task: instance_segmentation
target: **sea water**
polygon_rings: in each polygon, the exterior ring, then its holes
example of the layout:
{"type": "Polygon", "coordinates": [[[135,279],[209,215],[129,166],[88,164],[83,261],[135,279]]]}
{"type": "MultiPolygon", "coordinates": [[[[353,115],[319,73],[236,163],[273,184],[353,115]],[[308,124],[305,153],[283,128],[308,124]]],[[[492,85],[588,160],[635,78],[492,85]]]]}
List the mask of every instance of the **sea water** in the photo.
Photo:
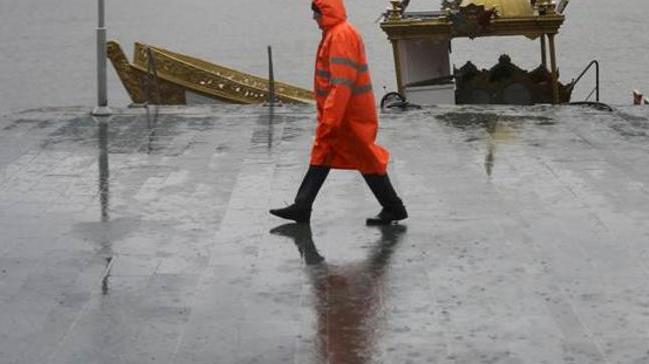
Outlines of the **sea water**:
{"type": "MultiPolygon", "coordinates": [[[[312,19],[309,0],[173,0],[111,0],[106,2],[108,38],[119,40],[130,60],[134,41],[139,41],[185,53],[251,73],[265,76],[268,70],[266,47],[272,45],[277,79],[308,88],[312,85],[314,53],[321,35],[312,19]]],[[[50,106],[94,105],[96,101],[96,49],[97,3],[93,0],[0,0],[0,114],[50,106]]],[[[566,21],[557,38],[558,61],[561,81],[567,82],[576,77],[591,60],[598,59],[601,65],[601,100],[612,104],[628,104],[632,102],[631,91],[635,88],[649,94],[649,22],[645,19],[649,11],[649,3],[645,0],[572,0],[565,11],[566,21]]],[[[376,20],[389,4],[387,0],[346,0],[349,19],[364,35],[377,100],[386,92],[395,90],[396,84],[391,46],[376,20]]],[[[540,64],[540,41],[519,37],[453,40],[451,62],[460,68],[468,59],[481,68],[488,68],[495,64],[500,54],[508,53],[515,64],[527,69],[533,69],[540,64]]],[[[109,62],[109,104],[117,106],[127,106],[130,100],[109,62]]],[[[580,82],[573,95],[573,100],[583,100],[595,86],[594,72],[580,82]]],[[[411,0],[411,8],[415,10],[440,8],[438,0],[411,0]]]]}

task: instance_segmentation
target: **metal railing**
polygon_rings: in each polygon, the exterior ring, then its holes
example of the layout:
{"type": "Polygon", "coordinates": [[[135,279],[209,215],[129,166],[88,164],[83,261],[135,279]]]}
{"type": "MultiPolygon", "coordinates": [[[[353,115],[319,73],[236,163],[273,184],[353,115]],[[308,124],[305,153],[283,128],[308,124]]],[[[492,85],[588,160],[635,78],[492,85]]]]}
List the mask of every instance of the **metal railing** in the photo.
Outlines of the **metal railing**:
{"type": "Polygon", "coordinates": [[[600,102],[600,93],[599,62],[596,60],[592,60],[575,80],[573,83],[573,90],[576,85],[582,78],[591,68],[594,64],[596,73],[595,78],[595,83],[596,81],[595,87],[587,96],[585,101],[589,101],[590,97],[595,93],[596,102],[600,102]]]}

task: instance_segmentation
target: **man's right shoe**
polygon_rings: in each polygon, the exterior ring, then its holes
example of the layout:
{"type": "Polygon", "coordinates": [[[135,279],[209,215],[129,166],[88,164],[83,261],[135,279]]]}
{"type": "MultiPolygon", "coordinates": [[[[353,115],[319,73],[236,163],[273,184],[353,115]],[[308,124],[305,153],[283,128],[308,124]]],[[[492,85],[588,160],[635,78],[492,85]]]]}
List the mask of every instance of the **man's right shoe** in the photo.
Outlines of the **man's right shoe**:
{"type": "Polygon", "coordinates": [[[273,209],[269,210],[271,214],[287,220],[292,220],[298,223],[309,223],[311,214],[311,208],[302,206],[295,204],[293,204],[284,208],[277,209],[273,209]]]}
{"type": "Polygon", "coordinates": [[[378,215],[366,219],[366,225],[370,226],[379,225],[388,225],[393,223],[407,218],[408,214],[403,204],[399,204],[390,208],[383,208],[378,215]]]}

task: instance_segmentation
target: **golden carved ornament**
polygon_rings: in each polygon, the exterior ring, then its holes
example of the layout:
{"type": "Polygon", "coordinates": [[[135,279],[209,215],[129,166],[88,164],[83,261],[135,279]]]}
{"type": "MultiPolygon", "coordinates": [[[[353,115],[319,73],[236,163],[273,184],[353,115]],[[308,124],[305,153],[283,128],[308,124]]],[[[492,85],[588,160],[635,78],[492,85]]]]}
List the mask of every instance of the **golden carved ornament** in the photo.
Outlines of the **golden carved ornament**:
{"type": "Polygon", "coordinates": [[[537,10],[540,16],[541,15],[552,15],[556,14],[556,5],[554,1],[555,0],[539,0],[536,4],[537,10]]]}
{"type": "Polygon", "coordinates": [[[130,64],[119,44],[114,41],[107,41],[107,55],[114,67],[117,74],[133,102],[140,103],[146,102],[145,101],[144,93],[142,91],[141,82],[141,78],[137,73],[138,71],[133,68],[130,64]]]}
{"type": "MultiPolygon", "coordinates": [[[[207,95],[211,95],[223,101],[246,104],[267,102],[268,96],[268,80],[182,54],[155,47],[151,47],[137,42],[135,45],[134,66],[143,68],[149,63],[147,48],[155,58],[156,69],[160,78],[176,83],[193,91],[207,95]]],[[[278,100],[284,103],[311,103],[314,99],[311,91],[276,81],[275,86],[275,94],[278,100]]]]}
{"type": "MultiPolygon", "coordinates": [[[[108,56],[115,68],[119,77],[134,103],[146,102],[160,104],[185,104],[187,90],[222,102],[244,104],[265,103],[268,98],[268,80],[214,64],[192,57],[139,43],[135,44],[133,65],[129,63],[117,41],[107,41],[108,56]],[[149,61],[149,54],[153,59],[149,61]]],[[[278,100],[284,103],[314,103],[314,98],[311,91],[280,82],[275,82],[275,94],[278,100]]]]}
{"type": "Polygon", "coordinates": [[[392,0],[390,1],[392,8],[387,10],[388,15],[387,17],[388,21],[394,21],[399,20],[403,18],[403,11],[404,13],[403,5],[401,0],[392,0]]]}
{"type": "Polygon", "coordinates": [[[186,104],[185,92],[183,88],[167,81],[155,78],[150,69],[136,67],[129,63],[119,43],[110,40],[107,44],[108,56],[125,88],[134,103],[145,103],[156,104],[179,105],[186,104]]]}

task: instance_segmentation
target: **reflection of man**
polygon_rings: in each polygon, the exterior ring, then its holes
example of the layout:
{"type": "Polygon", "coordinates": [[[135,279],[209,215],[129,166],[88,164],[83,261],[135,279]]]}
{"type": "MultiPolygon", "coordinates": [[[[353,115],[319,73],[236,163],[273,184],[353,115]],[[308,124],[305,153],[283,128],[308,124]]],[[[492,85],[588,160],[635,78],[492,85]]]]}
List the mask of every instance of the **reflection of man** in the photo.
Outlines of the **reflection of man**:
{"type": "MultiPolygon", "coordinates": [[[[322,361],[335,364],[367,363],[372,362],[372,357],[377,351],[375,347],[380,326],[381,312],[383,308],[383,289],[384,277],[390,258],[406,227],[401,225],[381,226],[381,237],[372,248],[367,258],[363,261],[337,266],[321,264],[309,272],[314,292],[315,306],[318,317],[318,345],[322,361]]],[[[318,252],[312,238],[311,231],[308,224],[286,224],[271,230],[273,234],[291,237],[298,248],[307,265],[321,263],[323,259],[318,252]]]]}
{"type": "Polygon", "coordinates": [[[485,168],[488,176],[491,177],[495,161],[495,153],[497,145],[509,143],[513,136],[513,130],[511,126],[501,121],[496,116],[495,118],[487,118],[485,127],[488,134],[487,140],[488,142],[487,151],[487,155],[485,159],[485,168]]]}
{"type": "Polygon", "coordinates": [[[324,259],[319,253],[312,239],[312,232],[309,224],[302,224],[288,223],[274,228],[269,232],[272,234],[292,238],[302,258],[307,265],[313,265],[322,262],[324,259]]]}
{"type": "Polygon", "coordinates": [[[385,224],[407,218],[406,209],[394,190],[386,172],[389,155],[388,151],[375,143],[378,125],[375,102],[362,38],[356,29],[347,22],[346,12],[342,0],[314,0],[312,4],[315,20],[324,33],[317,52],[314,83],[318,118],[315,139],[311,153],[310,167],[301,184],[293,204],[285,208],[269,210],[271,214],[298,222],[309,222],[313,203],[331,168],[338,169],[352,169],[360,171],[370,188],[382,207],[381,211],[376,217],[367,219],[367,224],[385,224]]]}

